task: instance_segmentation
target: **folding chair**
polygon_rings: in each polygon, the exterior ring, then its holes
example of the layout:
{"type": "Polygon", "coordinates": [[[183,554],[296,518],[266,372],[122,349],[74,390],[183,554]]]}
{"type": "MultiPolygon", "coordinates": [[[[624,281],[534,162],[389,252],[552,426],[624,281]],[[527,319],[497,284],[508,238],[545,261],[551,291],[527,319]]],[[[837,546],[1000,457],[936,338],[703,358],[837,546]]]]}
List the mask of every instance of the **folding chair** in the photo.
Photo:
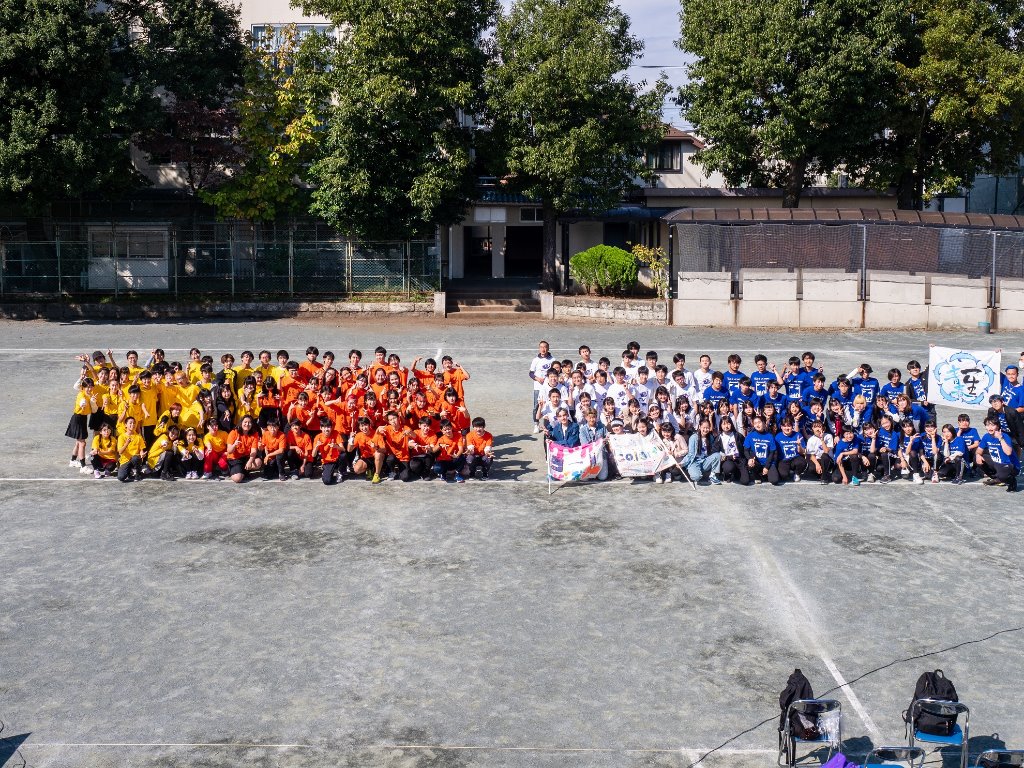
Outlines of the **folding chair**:
{"type": "Polygon", "coordinates": [[[796,763],[797,744],[828,745],[828,754],[819,762],[823,764],[831,758],[842,741],[842,731],[841,704],[838,700],[822,699],[800,699],[792,702],[787,709],[783,726],[779,732],[779,744],[778,765],[793,768],[796,763]],[[804,739],[797,736],[792,727],[792,713],[803,714],[816,723],[820,723],[821,714],[835,713],[837,722],[837,733],[833,739],[819,726],[819,737],[812,739],[804,739]]]}
{"type": "Polygon", "coordinates": [[[1024,767],[1024,750],[1005,750],[992,749],[984,751],[980,754],[976,763],[977,768],[1020,768],[1024,767]]]}
{"type": "Polygon", "coordinates": [[[908,743],[912,747],[918,742],[928,745],[934,745],[933,751],[940,750],[945,747],[959,747],[961,755],[960,768],[967,768],[969,728],[969,709],[964,703],[929,699],[919,699],[914,701],[910,707],[908,725],[909,738],[908,743]],[[952,733],[947,736],[925,733],[915,728],[914,723],[921,712],[942,716],[964,715],[963,728],[958,722],[954,727],[952,733]]]}
{"type": "Polygon", "coordinates": [[[869,753],[864,763],[864,768],[871,766],[883,768],[922,768],[926,754],[925,750],[919,747],[901,746],[882,746],[874,749],[869,753]]]}

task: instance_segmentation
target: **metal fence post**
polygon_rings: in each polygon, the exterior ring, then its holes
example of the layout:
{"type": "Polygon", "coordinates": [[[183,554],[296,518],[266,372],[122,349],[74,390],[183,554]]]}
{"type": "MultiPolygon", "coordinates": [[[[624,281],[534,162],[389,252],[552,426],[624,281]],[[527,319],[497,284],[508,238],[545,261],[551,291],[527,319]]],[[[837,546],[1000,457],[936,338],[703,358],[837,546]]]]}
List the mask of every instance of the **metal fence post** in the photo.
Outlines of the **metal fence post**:
{"type": "Polygon", "coordinates": [[[866,260],[867,228],[867,224],[861,224],[860,227],[862,236],[861,241],[861,267],[860,290],[860,297],[862,301],[868,301],[868,284],[866,260]]]}
{"type": "Polygon", "coordinates": [[[351,239],[347,239],[345,251],[346,257],[346,293],[350,296],[353,292],[352,268],[353,260],[352,243],[351,239]]]}
{"type": "Polygon", "coordinates": [[[229,229],[228,235],[230,271],[230,278],[231,298],[234,299],[235,293],[235,254],[234,249],[233,224],[229,229]]]}
{"type": "Polygon", "coordinates": [[[996,271],[997,249],[997,232],[991,231],[991,269],[990,292],[990,306],[994,311],[996,308],[996,301],[997,297],[996,286],[996,271]]]}
{"type": "Polygon", "coordinates": [[[252,293],[255,294],[256,290],[256,257],[258,246],[257,237],[258,239],[258,233],[255,221],[253,225],[252,248],[250,262],[250,266],[252,277],[251,283],[252,287],[252,293]]]}
{"type": "Polygon", "coordinates": [[[171,267],[173,271],[173,289],[176,300],[179,296],[178,279],[178,262],[177,233],[176,229],[172,229],[170,237],[170,247],[171,251],[170,255],[171,267]]]}
{"type": "Polygon", "coordinates": [[[62,281],[62,268],[61,249],[60,230],[57,226],[55,234],[56,258],[57,271],[58,293],[59,296],[63,296],[62,281]]]}
{"type": "Polygon", "coordinates": [[[290,296],[294,296],[294,225],[290,225],[288,232],[288,290],[290,296]]]}
{"type": "Polygon", "coordinates": [[[404,244],[404,287],[407,297],[411,296],[412,281],[411,276],[412,267],[411,262],[411,242],[407,239],[404,244]]]}

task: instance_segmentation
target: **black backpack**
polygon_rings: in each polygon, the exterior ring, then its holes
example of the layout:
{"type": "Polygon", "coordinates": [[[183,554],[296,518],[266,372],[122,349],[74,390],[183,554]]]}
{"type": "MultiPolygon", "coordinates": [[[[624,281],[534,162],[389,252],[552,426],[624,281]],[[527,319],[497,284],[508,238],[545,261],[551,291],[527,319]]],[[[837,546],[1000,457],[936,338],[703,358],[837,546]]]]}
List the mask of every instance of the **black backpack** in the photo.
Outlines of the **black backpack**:
{"type": "MultiPolygon", "coordinates": [[[[921,699],[934,699],[946,701],[958,702],[958,696],[953,682],[947,678],[940,669],[933,672],[925,672],[918,678],[910,708],[902,714],[905,722],[910,723],[910,715],[914,708],[914,702],[921,699]]],[[[918,710],[914,721],[911,725],[915,730],[934,735],[948,736],[952,734],[957,718],[956,714],[948,715],[937,715],[926,711],[918,710]]]]}
{"type": "MultiPolygon", "coordinates": [[[[780,693],[779,702],[781,711],[779,726],[780,732],[784,730],[786,714],[793,701],[804,699],[813,699],[814,695],[810,682],[803,674],[800,669],[795,669],[788,679],[785,689],[780,693]]],[[[801,739],[812,740],[818,738],[819,734],[816,717],[810,717],[800,712],[792,712],[790,718],[791,732],[801,739]]]]}

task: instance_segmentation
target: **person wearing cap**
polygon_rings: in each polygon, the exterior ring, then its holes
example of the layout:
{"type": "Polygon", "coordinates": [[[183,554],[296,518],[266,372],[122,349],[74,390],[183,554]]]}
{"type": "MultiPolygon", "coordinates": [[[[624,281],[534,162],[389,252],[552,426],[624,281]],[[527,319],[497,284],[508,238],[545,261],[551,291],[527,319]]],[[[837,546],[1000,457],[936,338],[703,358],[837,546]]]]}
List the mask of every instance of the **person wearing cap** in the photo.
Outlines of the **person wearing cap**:
{"type": "Polygon", "coordinates": [[[1015,451],[1019,450],[1024,443],[1024,420],[1015,409],[1007,408],[1001,394],[994,394],[989,398],[990,406],[986,417],[996,419],[1002,432],[1006,433],[1013,444],[1015,451]]]}
{"type": "Polygon", "coordinates": [[[1024,386],[1022,386],[1019,377],[1019,369],[1017,365],[1013,364],[1008,364],[1001,376],[1001,389],[1000,393],[1007,409],[1015,410],[1020,413],[1024,413],[1024,386]]]}
{"type": "MultiPolygon", "coordinates": [[[[1013,444],[1001,427],[1000,418],[990,415],[985,421],[986,434],[981,436],[975,463],[986,476],[984,483],[990,485],[1005,483],[1008,492],[1015,492],[1017,488],[1017,475],[1020,464],[1013,444]]],[[[997,394],[991,398],[998,398],[998,403],[1003,403],[997,394]]]]}

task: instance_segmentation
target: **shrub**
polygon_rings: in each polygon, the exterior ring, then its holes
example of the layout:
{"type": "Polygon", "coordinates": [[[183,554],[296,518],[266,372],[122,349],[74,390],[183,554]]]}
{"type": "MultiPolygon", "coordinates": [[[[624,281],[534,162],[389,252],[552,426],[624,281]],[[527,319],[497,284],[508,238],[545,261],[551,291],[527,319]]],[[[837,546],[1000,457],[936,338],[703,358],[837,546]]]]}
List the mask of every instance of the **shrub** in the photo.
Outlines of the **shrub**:
{"type": "Polygon", "coordinates": [[[570,260],[570,273],[573,279],[582,285],[590,292],[595,291],[601,295],[631,293],[635,288],[638,277],[638,266],[635,257],[630,253],[614,246],[598,245],[574,255],[570,260]]]}

